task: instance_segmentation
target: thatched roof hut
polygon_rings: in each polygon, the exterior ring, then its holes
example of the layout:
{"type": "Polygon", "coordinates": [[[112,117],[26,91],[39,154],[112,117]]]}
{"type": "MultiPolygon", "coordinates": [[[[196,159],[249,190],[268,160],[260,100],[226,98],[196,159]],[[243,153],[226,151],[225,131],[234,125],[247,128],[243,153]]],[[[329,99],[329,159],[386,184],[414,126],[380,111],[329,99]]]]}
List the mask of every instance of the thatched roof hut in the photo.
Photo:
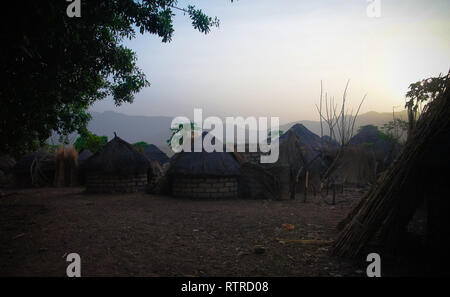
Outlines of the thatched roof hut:
{"type": "Polygon", "coordinates": [[[22,157],[18,161],[12,169],[16,185],[21,187],[40,186],[47,186],[52,185],[55,173],[55,156],[51,154],[44,150],[39,150],[41,151],[34,152],[22,157]]]}
{"type": "Polygon", "coordinates": [[[378,165],[378,172],[384,171],[388,166],[399,154],[401,150],[401,146],[399,142],[395,140],[389,140],[385,138],[381,132],[376,126],[371,125],[367,125],[361,127],[358,132],[350,140],[348,145],[351,147],[362,147],[367,150],[374,152],[378,165]]]}
{"type": "Polygon", "coordinates": [[[358,133],[353,136],[349,141],[348,146],[364,146],[372,149],[378,151],[387,152],[390,146],[388,141],[382,138],[381,133],[376,126],[371,125],[367,125],[359,128],[358,133]]]}
{"type": "Polygon", "coordinates": [[[203,150],[202,152],[180,152],[173,157],[170,167],[167,173],[170,177],[173,196],[199,198],[208,198],[237,197],[238,193],[238,180],[237,178],[240,174],[240,165],[235,158],[233,153],[225,152],[207,152],[203,150]]]}
{"type": "Polygon", "coordinates": [[[168,171],[168,174],[173,175],[202,176],[200,177],[227,177],[239,175],[239,164],[234,158],[232,153],[224,152],[213,152],[209,153],[204,151],[202,152],[182,152],[175,158],[168,171]]]}
{"type": "Polygon", "coordinates": [[[87,175],[86,182],[87,192],[132,192],[140,190],[144,187],[147,182],[147,171],[150,165],[149,160],[133,146],[120,138],[116,136],[102,148],[102,150],[90,157],[87,161],[84,167],[87,175]]]}
{"type": "Polygon", "coordinates": [[[377,163],[374,152],[369,150],[365,150],[362,146],[358,148],[346,148],[342,153],[335,170],[334,169],[330,176],[332,180],[339,184],[346,184],[354,186],[364,186],[376,183],[377,173],[377,163]]]}
{"type": "Polygon", "coordinates": [[[305,161],[310,161],[314,159],[320,152],[322,145],[322,141],[320,137],[314,133],[309,130],[302,124],[298,123],[294,125],[280,137],[280,144],[289,137],[289,132],[293,132],[298,136],[300,144],[303,150],[305,161]]]}
{"type": "Polygon", "coordinates": [[[151,144],[149,144],[144,150],[144,155],[151,161],[155,161],[159,163],[160,165],[164,165],[165,163],[169,162],[169,157],[155,145],[151,144]]]}

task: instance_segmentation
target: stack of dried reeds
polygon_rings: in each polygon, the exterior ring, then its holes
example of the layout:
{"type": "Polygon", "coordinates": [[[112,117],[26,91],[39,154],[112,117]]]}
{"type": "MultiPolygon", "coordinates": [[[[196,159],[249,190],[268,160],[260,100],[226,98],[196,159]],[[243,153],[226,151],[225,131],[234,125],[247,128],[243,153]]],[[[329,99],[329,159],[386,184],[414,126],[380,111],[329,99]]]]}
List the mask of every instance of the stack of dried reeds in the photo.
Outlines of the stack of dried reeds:
{"type": "Polygon", "coordinates": [[[67,147],[62,146],[58,148],[55,154],[56,166],[54,183],[56,187],[73,186],[77,185],[77,179],[78,173],[77,169],[78,165],[78,154],[76,150],[73,146],[67,147]]]}
{"type": "Polygon", "coordinates": [[[391,164],[386,173],[381,176],[376,186],[371,189],[352,213],[344,220],[346,224],[338,238],[334,243],[333,254],[339,256],[354,258],[360,255],[364,248],[376,237],[384,248],[390,249],[395,244],[397,235],[402,231],[411,219],[416,209],[423,200],[423,195],[419,194],[422,187],[423,172],[421,172],[419,164],[423,164],[426,157],[433,150],[432,145],[439,145],[439,137],[450,129],[450,108],[449,87],[445,92],[428,105],[426,111],[422,114],[405,146],[404,151],[395,163],[391,164]]]}

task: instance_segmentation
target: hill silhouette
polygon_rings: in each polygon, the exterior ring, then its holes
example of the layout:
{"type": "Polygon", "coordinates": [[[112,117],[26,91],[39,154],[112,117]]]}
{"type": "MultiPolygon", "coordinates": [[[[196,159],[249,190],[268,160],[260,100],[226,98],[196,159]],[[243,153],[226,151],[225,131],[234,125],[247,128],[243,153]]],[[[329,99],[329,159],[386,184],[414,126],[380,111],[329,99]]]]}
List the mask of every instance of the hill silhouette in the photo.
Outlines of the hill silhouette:
{"type": "MultiPolygon", "coordinates": [[[[173,118],[166,116],[140,116],[128,115],[111,111],[103,112],[91,112],[92,120],[89,122],[88,129],[92,132],[98,135],[104,135],[111,139],[114,137],[114,132],[123,139],[130,143],[142,141],[156,145],[169,156],[173,155],[172,151],[168,148],[166,141],[171,136],[170,125],[173,118]]],[[[384,113],[372,112],[367,112],[359,116],[356,122],[355,129],[355,134],[360,126],[371,125],[380,126],[392,120],[392,113],[388,112],[384,113]]],[[[317,136],[320,140],[320,122],[316,121],[304,120],[281,125],[280,129],[285,132],[296,124],[301,124],[299,130],[307,129],[317,137],[314,137],[307,133],[303,136],[318,143],[317,136]]],[[[407,120],[406,111],[395,113],[395,116],[407,120]]],[[[69,138],[74,141],[77,135],[73,135],[69,138]]],[[[55,143],[58,137],[53,136],[55,143]]],[[[324,127],[324,135],[327,131],[324,127]]]]}

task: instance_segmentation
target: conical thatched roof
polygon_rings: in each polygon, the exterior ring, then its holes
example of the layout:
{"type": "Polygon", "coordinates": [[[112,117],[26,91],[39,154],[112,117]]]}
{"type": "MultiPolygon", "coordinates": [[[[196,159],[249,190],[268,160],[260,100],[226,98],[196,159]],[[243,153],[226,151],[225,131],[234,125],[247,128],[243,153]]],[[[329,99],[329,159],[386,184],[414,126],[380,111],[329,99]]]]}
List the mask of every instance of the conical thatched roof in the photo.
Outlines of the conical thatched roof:
{"type": "Polygon", "coordinates": [[[378,163],[378,168],[379,172],[384,171],[387,167],[399,154],[402,148],[399,142],[394,140],[391,141],[385,138],[376,126],[371,125],[367,125],[361,127],[356,135],[351,138],[349,142],[349,147],[355,147],[353,148],[361,147],[368,151],[371,151],[375,153],[375,156],[378,163]]]}
{"type": "Polygon", "coordinates": [[[150,163],[146,157],[142,154],[133,146],[119,137],[116,136],[104,146],[102,150],[90,157],[86,163],[86,171],[89,173],[96,173],[114,175],[120,175],[139,174],[146,173],[150,165],[150,163]]]}
{"type": "MultiPolygon", "coordinates": [[[[167,174],[172,175],[179,175],[202,176],[236,176],[240,174],[240,165],[233,156],[233,153],[227,152],[207,152],[203,150],[202,152],[194,152],[193,143],[192,141],[192,147],[191,152],[181,152],[174,155],[171,160],[171,164],[167,174]]],[[[202,137],[204,138],[207,132],[203,132],[202,137]]],[[[212,144],[216,141],[213,137],[212,144]]]]}
{"type": "Polygon", "coordinates": [[[161,166],[169,161],[169,157],[155,145],[151,144],[144,149],[144,155],[151,161],[157,161],[161,166]]]}
{"type": "Polygon", "coordinates": [[[377,152],[386,153],[390,150],[390,143],[386,140],[381,137],[381,133],[376,126],[371,125],[367,125],[361,127],[357,134],[354,135],[350,140],[348,144],[349,146],[353,146],[357,147],[360,146],[364,146],[373,150],[377,152]]]}
{"type": "Polygon", "coordinates": [[[225,152],[213,152],[209,153],[204,151],[202,152],[182,152],[173,160],[168,172],[169,175],[179,175],[202,176],[236,176],[240,174],[240,166],[231,153],[225,152]]]}
{"type": "Polygon", "coordinates": [[[306,161],[310,161],[316,157],[319,154],[322,142],[320,137],[309,130],[305,126],[298,123],[293,126],[280,137],[280,144],[288,138],[288,132],[291,131],[295,133],[299,138],[300,143],[304,151],[304,156],[306,161]]]}

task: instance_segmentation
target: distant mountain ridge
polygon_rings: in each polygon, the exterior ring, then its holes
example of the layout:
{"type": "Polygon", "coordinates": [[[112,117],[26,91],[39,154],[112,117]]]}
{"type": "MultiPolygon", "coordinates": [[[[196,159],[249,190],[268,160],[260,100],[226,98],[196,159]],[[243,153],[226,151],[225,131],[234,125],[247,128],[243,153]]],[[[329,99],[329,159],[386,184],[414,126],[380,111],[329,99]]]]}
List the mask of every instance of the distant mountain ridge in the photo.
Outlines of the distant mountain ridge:
{"type": "MultiPolygon", "coordinates": [[[[360,126],[372,125],[380,127],[392,120],[393,120],[393,116],[392,112],[385,112],[381,113],[379,112],[371,111],[366,113],[360,114],[355,121],[355,125],[354,134],[356,134],[360,126]]],[[[306,120],[304,121],[299,121],[293,122],[280,126],[280,129],[284,132],[288,130],[297,123],[302,124],[309,130],[314,133],[320,136],[321,132],[320,121],[312,121],[306,120]]],[[[396,112],[394,114],[395,118],[399,118],[406,121],[407,119],[407,110],[396,112]]],[[[323,122],[324,135],[328,134],[327,133],[327,125],[323,122]]]]}
{"type": "MultiPolygon", "coordinates": [[[[170,156],[173,154],[168,147],[166,142],[169,138],[171,134],[170,127],[173,118],[166,116],[138,116],[128,115],[111,111],[103,112],[91,112],[92,118],[88,125],[88,129],[92,132],[98,135],[104,135],[111,139],[113,138],[115,132],[123,139],[131,143],[142,141],[156,145],[162,150],[170,156]]],[[[369,125],[381,126],[386,123],[392,120],[392,113],[367,112],[359,116],[355,125],[355,134],[360,126],[369,125]]],[[[302,124],[310,131],[320,136],[320,122],[307,120],[288,123],[279,127],[284,133],[297,123],[302,124]]],[[[407,116],[406,111],[395,112],[395,116],[406,120],[407,116]]],[[[324,124],[324,135],[326,130],[324,124]]]]}

